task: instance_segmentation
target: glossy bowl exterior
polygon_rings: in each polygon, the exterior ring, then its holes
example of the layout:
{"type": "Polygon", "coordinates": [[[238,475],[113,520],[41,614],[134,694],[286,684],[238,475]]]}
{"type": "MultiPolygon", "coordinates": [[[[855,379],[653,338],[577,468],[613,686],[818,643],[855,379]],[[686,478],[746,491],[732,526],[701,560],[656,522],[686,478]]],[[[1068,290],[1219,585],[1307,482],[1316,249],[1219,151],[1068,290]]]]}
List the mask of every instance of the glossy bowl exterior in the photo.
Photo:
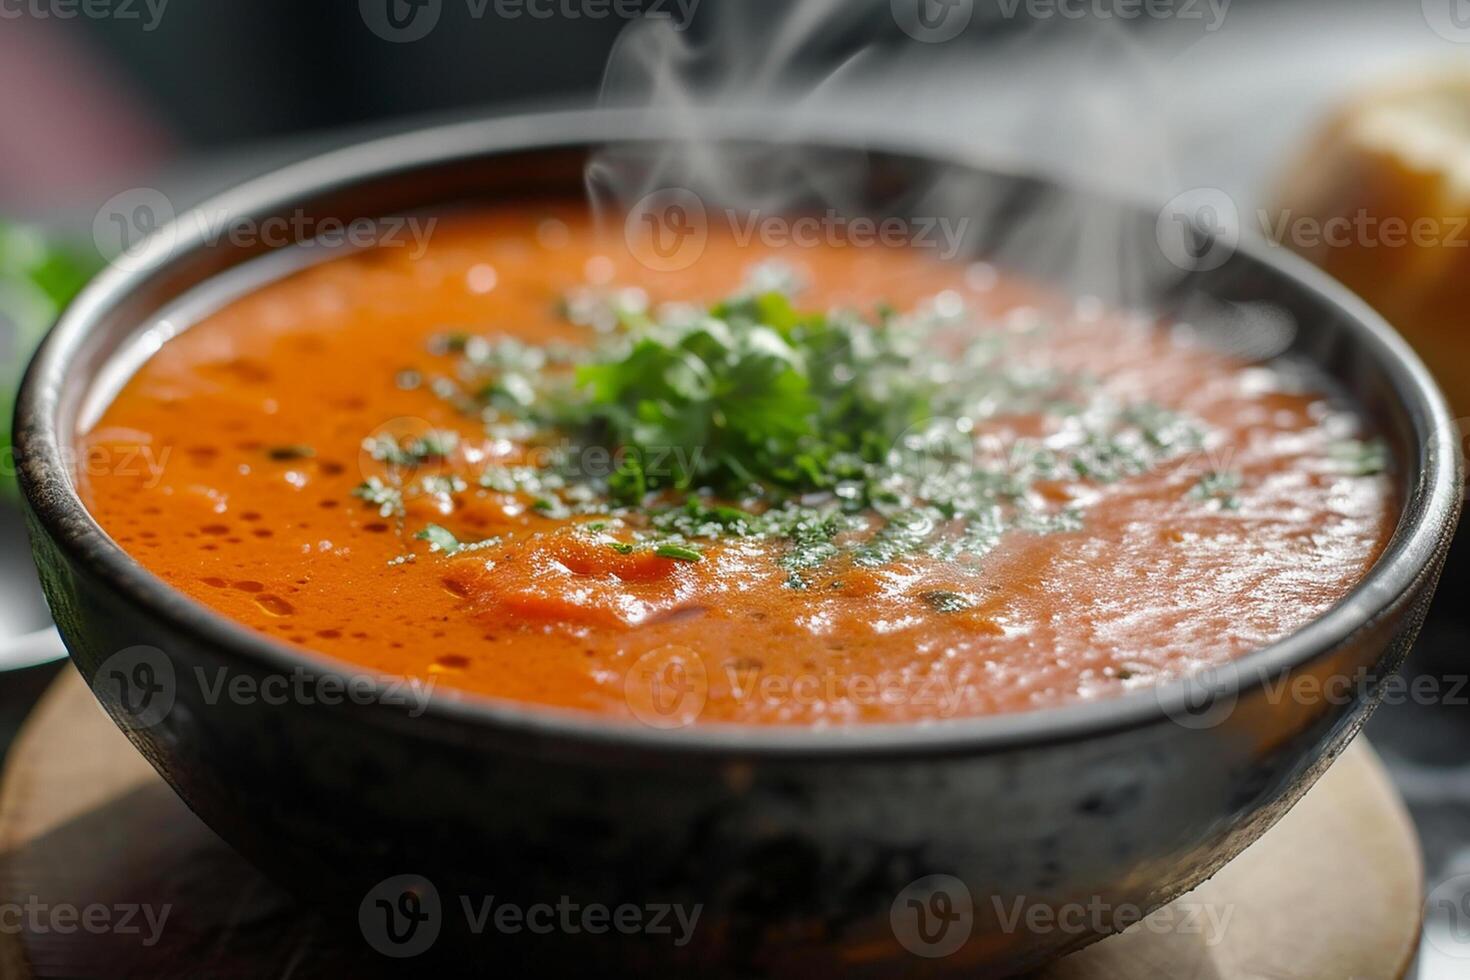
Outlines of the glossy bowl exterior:
{"type": "MultiPolygon", "coordinates": [[[[1132,241],[1155,241],[1155,216],[1140,209],[985,168],[940,150],[884,149],[884,140],[836,125],[807,132],[801,154],[848,167],[872,213],[915,213],[919,202],[975,215],[974,252],[1115,301],[1269,303],[1296,321],[1293,351],[1321,363],[1378,423],[1399,471],[1404,516],[1384,558],[1347,600],[1300,632],[1211,676],[1113,700],[1018,716],[824,731],[705,727],[663,731],[437,691],[421,715],[382,691],[328,705],[293,695],[273,704],[219,693],[217,680],[269,686],[267,678],[310,676],[315,693],[352,680],[352,666],[300,654],[223,619],[152,577],[114,545],[83,510],[71,482],[69,451],[87,398],[127,340],[163,308],[202,284],[206,292],[260,251],[204,241],[184,226],[100,279],[73,305],[33,363],[20,400],[16,437],[35,550],[48,598],[77,665],[129,738],[198,814],[248,858],[383,949],[410,954],[442,926],[427,956],[585,967],[590,955],[605,972],[693,966],[710,975],[798,975],[836,968],[853,975],[1006,975],[1083,945],[1204,880],[1281,817],[1348,743],[1376,703],[1375,685],[1353,685],[1342,698],[1293,699],[1278,685],[1287,677],[1387,676],[1405,657],[1430,599],[1461,500],[1456,440],[1441,398],[1408,348],[1357,300],[1292,258],[1237,251],[1217,268],[1183,274],[1162,260],[1125,282],[1038,260],[1057,251],[1024,247],[1101,213],[1132,241]],[[659,931],[470,932],[462,903],[498,902],[700,907],[690,942],[659,931]],[[440,901],[418,932],[387,933],[394,901],[378,907],[376,885],[396,875],[422,875],[440,901]],[[1036,908],[1105,910],[1057,926],[1015,914],[1036,908]],[[950,875],[947,901],[908,887],[927,875],[950,875]]],[[[661,156],[663,133],[632,115],[554,114],[452,125],[352,148],[250,183],[206,208],[255,220],[294,212],[350,218],[430,208],[461,199],[577,193],[589,149],[611,140],[661,156]]],[[[765,145],[760,126],[732,119],[720,131],[732,153],[792,153],[765,145]]]]}

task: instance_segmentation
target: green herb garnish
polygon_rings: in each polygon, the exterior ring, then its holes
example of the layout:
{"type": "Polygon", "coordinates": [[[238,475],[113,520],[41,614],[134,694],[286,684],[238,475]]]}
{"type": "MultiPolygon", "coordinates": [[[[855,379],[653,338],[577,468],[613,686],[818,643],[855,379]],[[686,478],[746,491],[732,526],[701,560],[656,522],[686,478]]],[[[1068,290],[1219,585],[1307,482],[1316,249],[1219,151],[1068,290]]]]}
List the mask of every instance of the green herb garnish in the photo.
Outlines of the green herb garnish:
{"type": "Polygon", "coordinates": [[[353,495],[377,507],[381,516],[386,517],[404,515],[404,500],[402,490],[386,483],[378,477],[372,477],[354,489],[353,495]]]}
{"type": "Polygon", "coordinates": [[[972,604],[966,597],[954,592],[939,590],[933,590],[920,593],[920,598],[935,611],[941,613],[952,613],[970,609],[972,604]]]}
{"type": "Polygon", "coordinates": [[[1191,499],[1208,502],[1223,510],[1237,510],[1240,506],[1240,501],[1234,492],[1240,489],[1242,482],[1240,475],[1233,471],[1211,470],[1203,475],[1191,489],[1189,495],[1191,499]]]}
{"type": "Polygon", "coordinates": [[[372,458],[395,467],[409,468],[448,457],[458,445],[458,433],[448,430],[433,430],[422,435],[403,441],[390,434],[381,434],[364,441],[363,447],[372,458]]]}
{"type": "Polygon", "coordinates": [[[430,544],[431,550],[442,552],[451,556],[461,550],[463,546],[454,534],[441,526],[436,524],[428,524],[424,530],[414,536],[418,539],[426,541],[430,544]]]}
{"type": "MultiPolygon", "coordinates": [[[[1038,481],[1082,478],[1104,483],[1136,475],[1202,445],[1205,430],[1193,420],[1151,403],[1119,403],[1082,375],[1060,372],[1013,355],[1005,332],[976,332],[953,296],[903,314],[885,306],[873,312],[801,310],[792,301],[795,277],[766,272],[745,291],[712,307],[672,306],[652,312],[638,291],[585,291],[567,299],[563,312],[589,332],[587,348],[537,348],[509,338],[450,333],[430,344],[430,354],[453,359],[452,369],[429,384],[438,397],[483,423],[487,437],[524,446],[537,465],[487,465],[461,482],[524,499],[529,510],[558,520],[582,515],[631,529],[633,541],[601,541],[619,555],[648,551],[671,560],[702,561],[700,542],[759,538],[779,545],[775,559],[793,589],[807,588],[819,573],[838,583],[845,563],[875,569],[911,556],[975,566],[1012,530],[1040,534],[1076,531],[1084,520],[1079,507],[1050,507],[1031,488],[1038,481]],[[981,458],[976,427],[990,416],[1065,414],[1067,438],[1045,442],[1021,440],[1002,458],[981,458]]],[[[365,444],[376,458],[404,466],[449,457],[455,445],[449,433],[408,442],[379,438],[365,444]]],[[[401,516],[402,501],[389,482],[360,487],[359,495],[401,516]]],[[[446,514],[457,504],[452,494],[440,493],[438,503],[446,514]]]]}
{"type": "Polygon", "coordinates": [[[741,496],[755,486],[800,492],[831,487],[847,453],[857,462],[878,462],[905,430],[928,415],[940,380],[917,370],[907,346],[918,339],[856,317],[798,313],[784,294],[768,293],[725,302],[704,313],[671,320],[631,319],[625,334],[575,369],[574,388],[552,421],[590,440],[626,451],[623,465],[608,483],[616,500],[633,505],[653,490],[709,488],[725,496],[741,496]]]}
{"type": "Polygon", "coordinates": [[[689,562],[698,562],[703,560],[703,554],[695,549],[682,545],[670,543],[665,543],[657,547],[654,552],[657,557],[689,562]]]}
{"type": "Polygon", "coordinates": [[[476,542],[462,542],[452,532],[437,524],[429,523],[423,530],[416,534],[415,538],[428,542],[432,551],[452,555],[467,551],[494,546],[500,543],[500,538],[491,538],[476,542]]]}

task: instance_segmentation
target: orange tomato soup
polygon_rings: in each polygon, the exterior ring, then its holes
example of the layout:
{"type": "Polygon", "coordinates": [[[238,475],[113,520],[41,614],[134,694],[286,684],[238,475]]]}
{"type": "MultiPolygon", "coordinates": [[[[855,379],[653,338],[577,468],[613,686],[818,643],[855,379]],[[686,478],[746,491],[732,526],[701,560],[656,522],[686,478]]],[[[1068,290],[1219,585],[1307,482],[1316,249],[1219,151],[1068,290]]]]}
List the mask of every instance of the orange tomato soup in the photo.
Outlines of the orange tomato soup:
{"type": "Polygon", "coordinates": [[[1059,297],[982,265],[944,263],[923,248],[760,248],[715,231],[691,268],[656,272],[598,235],[580,208],[531,205],[444,216],[424,249],[382,247],[323,262],[236,300],[161,346],[83,437],[82,497],[108,533],[149,571],[200,602],[285,644],[452,689],[654,723],[744,722],[811,725],[938,719],[1031,709],[1117,694],[1239,656],[1292,632],[1340,600],[1381,552],[1397,508],[1377,449],[1351,410],[1302,383],[1301,372],[1237,360],[1181,328],[1059,297]],[[780,485],[729,489],[743,462],[720,459],[723,485],[704,487],[686,458],[676,477],[608,490],[629,436],[659,417],[646,449],[699,454],[705,443],[658,439],[692,418],[714,434],[764,446],[820,444],[815,457],[763,460],[780,485]],[[640,330],[657,355],[721,300],[767,294],[790,302],[704,329],[743,353],[654,377],[635,371],[640,330]],[[875,337],[901,353],[813,365],[815,343],[842,345],[845,318],[863,318],[861,347],[875,337]],[[736,374],[716,410],[700,400],[742,357],[781,362],[747,393],[736,374]],[[827,402],[866,385],[862,399],[783,429],[812,402],[790,379],[819,379],[827,402]],[[554,377],[561,397],[584,400],[558,418],[605,414],[588,430],[548,420],[539,376],[554,377]],[[578,373],[585,352],[601,348],[619,395],[578,373]],[[638,388],[666,382],[693,400],[687,409],[638,388]],[[918,375],[924,383],[901,418],[882,415],[905,391],[918,375]],[[791,309],[831,318],[781,324],[791,309]]]}

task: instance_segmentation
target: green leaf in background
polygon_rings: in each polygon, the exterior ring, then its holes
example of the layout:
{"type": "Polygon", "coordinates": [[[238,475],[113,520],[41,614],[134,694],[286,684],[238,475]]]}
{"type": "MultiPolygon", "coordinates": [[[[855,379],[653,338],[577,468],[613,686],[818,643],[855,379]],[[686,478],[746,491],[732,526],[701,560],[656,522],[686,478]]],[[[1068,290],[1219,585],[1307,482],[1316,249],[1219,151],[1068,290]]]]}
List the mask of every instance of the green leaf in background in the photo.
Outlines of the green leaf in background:
{"type": "Polygon", "coordinates": [[[66,304],[102,265],[97,257],[56,245],[35,229],[0,220],[0,462],[0,496],[14,493],[14,469],[10,440],[15,391],[29,356],[66,304]]]}

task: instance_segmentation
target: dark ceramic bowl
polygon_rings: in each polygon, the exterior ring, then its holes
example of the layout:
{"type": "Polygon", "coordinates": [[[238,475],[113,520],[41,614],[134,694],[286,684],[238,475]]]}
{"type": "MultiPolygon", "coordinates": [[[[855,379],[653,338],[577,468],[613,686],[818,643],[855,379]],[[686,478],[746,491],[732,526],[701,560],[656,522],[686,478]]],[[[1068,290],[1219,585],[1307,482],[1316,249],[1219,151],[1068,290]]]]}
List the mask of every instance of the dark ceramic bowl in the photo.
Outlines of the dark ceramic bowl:
{"type": "MultiPolygon", "coordinates": [[[[1377,316],[1334,283],[1287,255],[1240,247],[1226,256],[1201,237],[1196,272],[1164,260],[1155,213],[1092,194],[986,168],[955,153],[832,123],[804,127],[798,145],[778,145],[763,122],[731,118],[708,127],[732,173],[790,183],[783,207],[836,206],[873,215],[970,215],[969,251],[1068,289],[1210,321],[1215,310],[1269,310],[1293,356],[1316,363],[1370,416],[1390,449],[1403,509],[1392,542],[1371,572],[1345,600],[1298,632],[1213,674],[1102,702],[1004,717],[834,730],[698,727],[667,731],[438,691],[418,718],[387,696],[331,704],[210,699],[213,679],[308,675],[319,684],[350,681],[354,667],[297,652],[223,618],[148,574],[101,530],[80,503],[69,467],[76,433],[133,362],[139,337],[165,315],[177,325],[291,266],[293,250],[209,240],[187,220],[99,279],[71,307],[37,356],[21,393],[16,437],[36,556],[53,611],[76,664],[131,740],[206,823],[269,873],[390,953],[415,953],[439,932],[428,955],[623,970],[697,967],[709,976],[810,973],[1007,975],[1079,947],[1199,884],[1266,830],[1307,790],[1357,732],[1380,695],[1372,682],[1329,702],[1273,697],[1274,682],[1289,675],[1386,677],[1404,659],[1427,607],[1460,506],[1458,445],[1443,402],[1417,358],[1377,316]],[[460,897],[501,902],[701,907],[691,942],[660,932],[467,930],[460,897]],[[1101,907],[1121,914],[1050,929],[1010,918],[1023,907],[1101,907]],[[1079,248],[1097,228],[1111,229],[1099,261],[1079,248]],[[413,898],[384,878],[421,875],[413,898]]],[[[588,154],[612,140],[623,174],[651,166],[716,200],[721,193],[661,127],[625,113],[539,115],[443,126],[346,149],[251,182],[203,208],[257,224],[272,216],[359,218],[419,211],[471,200],[581,196],[588,154]]]]}

